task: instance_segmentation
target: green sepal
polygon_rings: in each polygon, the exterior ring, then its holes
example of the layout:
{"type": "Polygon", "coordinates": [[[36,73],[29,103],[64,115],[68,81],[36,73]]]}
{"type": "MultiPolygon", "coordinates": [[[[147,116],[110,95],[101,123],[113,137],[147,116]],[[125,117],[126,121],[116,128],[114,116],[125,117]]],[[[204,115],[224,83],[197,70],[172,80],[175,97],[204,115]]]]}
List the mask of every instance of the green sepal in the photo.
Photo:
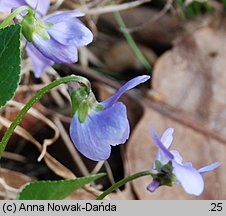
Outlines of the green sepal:
{"type": "Polygon", "coordinates": [[[33,35],[34,33],[42,37],[43,39],[48,40],[50,39],[50,37],[47,31],[46,32],[46,28],[52,25],[52,23],[48,23],[44,22],[37,17],[36,16],[34,12],[30,12],[30,10],[23,18],[22,23],[21,21],[22,28],[22,32],[25,38],[30,42],[34,41],[33,40],[33,35]]]}
{"type": "Polygon", "coordinates": [[[160,186],[164,185],[167,186],[172,186],[174,181],[175,183],[177,180],[176,176],[173,173],[172,161],[169,161],[167,164],[163,165],[162,165],[160,161],[156,160],[155,163],[157,173],[151,173],[153,180],[160,182],[160,186]]]}
{"type": "Polygon", "coordinates": [[[89,101],[87,100],[83,100],[79,106],[78,111],[78,118],[81,124],[82,123],[85,121],[85,120],[88,114],[89,110],[89,101]]]}
{"type": "Polygon", "coordinates": [[[96,113],[97,112],[102,110],[106,107],[102,104],[98,103],[95,108],[96,113]]]}
{"type": "Polygon", "coordinates": [[[162,163],[158,160],[155,160],[155,169],[159,171],[160,171],[162,167],[162,163]]]}
{"type": "Polygon", "coordinates": [[[22,32],[25,38],[30,42],[32,42],[32,36],[35,30],[35,14],[33,14],[29,12],[28,11],[27,15],[25,15],[21,23],[22,27],[22,32]]]}
{"type": "Polygon", "coordinates": [[[97,101],[95,96],[94,94],[88,86],[80,83],[71,83],[69,86],[69,93],[71,98],[72,104],[72,113],[73,117],[77,112],[78,114],[78,118],[81,124],[82,123],[86,120],[86,119],[89,113],[92,112],[98,112],[104,109],[106,107],[105,106],[97,101]]]}
{"type": "Polygon", "coordinates": [[[75,90],[70,93],[71,100],[72,104],[72,115],[74,115],[78,110],[80,105],[84,99],[88,97],[86,89],[86,87],[81,87],[77,90],[75,90]]]}

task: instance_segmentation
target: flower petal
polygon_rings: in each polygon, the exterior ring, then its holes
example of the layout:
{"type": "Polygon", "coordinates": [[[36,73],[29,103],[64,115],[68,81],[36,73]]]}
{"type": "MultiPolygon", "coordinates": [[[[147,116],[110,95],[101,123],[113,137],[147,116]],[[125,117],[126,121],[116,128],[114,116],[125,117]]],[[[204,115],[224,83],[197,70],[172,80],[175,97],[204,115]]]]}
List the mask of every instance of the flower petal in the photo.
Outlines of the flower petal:
{"type": "Polygon", "coordinates": [[[78,59],[77,49],[76,46],[66,46],[59,43],[52,38],[48,40],[44,39],[40,36],[34,33],[33,36],[33,43],[36,48],[45,56],[56,63],[63,63],[70,64],[76,62],[78,59]]]}
{"type": "Polygon", "coordinates": [[[31,63],[33,67],[35,77],[38,78],[41,76],[45,69],[47,67],[54,64],[55,63],[51,60],[42,55],[32,44],[33,43],[28,43],[26,49],[27,53],[31,60],[31,63]]]}
{"type": "Polygon", "coordinates": [[[50,4],[50,0],[25,0],[25,1],[29,7],[30,6],[32,9],[36,9],[39,14],[43,16],[46,15],[47,12],[49,8],[50,4]]]}
{"type": "Polygon", "coordinates": [[[50,1],[48,0],[7,0],[9,1],[4,0],[0,0],[0,11],[3,12],[12,12],[10,11],[14,8],[17,8],[21,6],[25,6],[25,5],[29,6],[33,9],[36,9],[36,5],[37,7],[37,12],[42,16],[46,14],[48,10],[50,5],[50,1]]]}
{"type": "Polygon", "coordinates": [[[160,186],[160,182],[155,180],[154,180],[147,186],[147,190],[151,191],[149,192],[153,192],[160,186]]]}
{"type": "MultiPolygon", "coordinates": [[[[172,153],[170,153],[170,152],[162,143],[154,129],[151,129],[151,135],[154,141],[154,142],[158,147],[158,151],[156,155],[155,160],[159,160],[162,164],[163,165],[165,165],[168,161],[173,159],[174,157],[172,153]]],[[[154,167],[155,169],[155,164],[154,167]]]]}
{"type": "Polygon", "coordinates": [[[199,170],[198,168],[198,172],[202,175],[205,174],[205,173],[213,170],[219,167],[222,163],[220,162],[217,162],[213,163],[204,167],[200,168],[199,170]]]}
{"type": "Polygon", "coordinates": [[[77,114],[73,117],[72,122],[70,126],[70,134],[73,141],[78,150],[84,155],[88,158],[95,161],[105,160],[109,158],[111,150],[111,146],[124,143],[128,139],[130,130],[129,125],[127,118],[126,106],[122,103],[117,103],[109,109],[105,109],[98,112],[91,112],[88,116],[84,123],[80,123],[78,119],[77,114]]]}
{"type": "Polygon", "coordinates": [[[121,96],[123,94],[127,91],[146,81],[151,78],[149,77],[151,76],[146,75],[142,75],[132,79],[132,80],[129,81],[120,88],[113,96],[102,102],[100,103],[102,104],[107,108],[112,106],[121,96]]]}
{"type": "Polygon", "coordinates": [[[171,150],[170,152],[173,154],[174,158],[174,160],[178,163],[182,165],[183,158],[182,157],[178,151],[176,150],[171,150]]]}
{"type": "Polygon", "coordinates": [[[170,146],[173,140],[173,138],[174,128],[170,128],[166,129],[161,138],[161,141],[166,148],[168,149],[170,146]]]}
{"type": "Polygon", "coordinates": [[[83,46],[88,44],[92,42],[93,38],[93,35],[91,31],[77,19],[75,18],[73,19],[68,19],[67,21],[61,22],[55,24],[51,27],[47,29],[48,32],[55,40],[64,45],[74,45],[77,47],[83,46]]]}
{"type": "Polygon", "coordinates": [[[25,5],[27,5],[25,1],[23,0],[9,0],[11,1],[7,0],[9,1],[4,0],[0,0],[0,11],[3,12],[8,12],[10,13],[13,8],[15,8],[25,5]]]}
{"type": "Polygon", "coordinates": [[[56,12],[49,15],[45,17],[45,21],[55,23],[62,22],[68,20],[70,18],[80,17],[86,15],[82,12],[76,11],[66,11],[64,12],[56,12]]]}
{"type": "Polygon", "coordinates": [[[181,165],[175,162],[173,162],[173,166],[174,168],[173,172],[184,189],[188,194],[190,194],[198,196],[203,192],[204,188],[204,182],[202,177],[200,173],[194,168],[193,168],[191,164],[181,165]]]}

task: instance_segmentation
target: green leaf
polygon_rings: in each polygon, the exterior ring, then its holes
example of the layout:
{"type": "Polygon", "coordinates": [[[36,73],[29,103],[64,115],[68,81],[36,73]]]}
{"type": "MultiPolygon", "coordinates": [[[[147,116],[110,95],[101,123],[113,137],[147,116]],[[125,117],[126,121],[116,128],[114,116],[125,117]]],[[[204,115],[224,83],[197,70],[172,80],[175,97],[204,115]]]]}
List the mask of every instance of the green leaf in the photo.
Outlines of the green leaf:
{"type": "Polygon", "coordinates": [[[74,191],[89,183],[94,181],[105,175],[105,173],[102,173],[90,176],[73,179],[64,180],[52,181],[39,181],[31,183],[24,188],[20,193],[18,199],[21,200],[61,200],[68,196],[69,195],[74,191]]]}
{"type": "Polygon", "coordinates": [[[14,95],[19,84],[20,78],[21,65],[20,46],[20,42],[21,25],[17,24],[1,29],[0,30],[0,108],[4,106],[14,95]]]}

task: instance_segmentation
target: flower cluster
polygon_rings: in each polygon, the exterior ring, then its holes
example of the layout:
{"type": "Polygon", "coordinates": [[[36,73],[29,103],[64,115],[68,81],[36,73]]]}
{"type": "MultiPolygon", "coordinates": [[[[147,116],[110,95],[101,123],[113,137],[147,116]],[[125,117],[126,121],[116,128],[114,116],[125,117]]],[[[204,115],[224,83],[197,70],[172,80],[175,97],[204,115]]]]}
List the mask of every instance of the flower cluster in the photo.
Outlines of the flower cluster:
{"type": "Polygon", "coordinates": [[[153,193],[159,186],[164,185],[170,186],[174,183],[175,184],[181,184],[185,191],[189,194],[195,195],[197,196],[201,194],[204,190],[204,186],[203,175],[207,172],[211,171],[215,169],[221,165],[221,163],[217,162],[214,163],[199,169],[195,169],[190,162],[184,164],[182,158],[178,151],[174,150],[168,150],[173,140],[173,136],[174,128],[168,128],[163,134],[160,140],[154,129],[151,131],[152,137],[155,143],[158,147],[158,151],[154,160],[153,169],[156,171],[152,174],[153,180],[148,186],[147,189],[153,193]]]}
{"type": "Polygon", "coordinates": [[[56,63],[60,64],[61,63],[70,64],[76,62],[78,59],[78,48],[82,46],[88,45],[93,39],[93,35],[91,31],[77,18],[83,16],[84,14],[80,12],[58,12],[45,16],[50,4],[49,0],[35,0],[37,1],[26,0],[0,1],[0,5],[1,11],[9,11],[16,7],[22,6],[26,5],[32,8],[37,8],[38,14],[34,12],[29,11],[24,15],[23,13],[23,19],[21,23],[22,27],[22,32],[28,43],[27,44],[26,50],[31,60],[32,65],[34,70],[35,77],[39,78],[42,74],[46,67],[50,66],[56,63]]]}

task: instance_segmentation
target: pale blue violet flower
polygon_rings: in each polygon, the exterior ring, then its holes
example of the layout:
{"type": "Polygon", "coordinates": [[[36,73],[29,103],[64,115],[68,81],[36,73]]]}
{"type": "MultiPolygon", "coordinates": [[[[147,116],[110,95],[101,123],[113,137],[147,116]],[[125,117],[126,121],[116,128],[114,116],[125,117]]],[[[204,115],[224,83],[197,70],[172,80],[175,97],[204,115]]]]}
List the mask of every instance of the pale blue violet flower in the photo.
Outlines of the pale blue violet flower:
{"type": "Polygon", "coordinates": [[[29,11],[26,13],[21,13],[23,19],[21,23],[22,27],[22,31],[24,36],[28,42],[26,48],[27,53],[31,60],[34,71],[35,78],[39,78],[42,74],[46,67],[50,66],[56,63],[59,64],[63,63],[65,64],[69,64],[77,62],[78,58],[78,49],[79,47],[87,45],[92,42],[93,38],[92,32],[77,18],[85,15],[84,13],[67,11],[68,12],[58,12],[45,16],[48,10],[50,4],[50,0],[18,0],[4,1],[0,0],[0,11],[8,12],[17,7],[26,5],[34,9],[34,12],[29,11]],[[37,8],[37,14],[36,11],[36,6],[37,8]]]}
{"type": "Polygon", "coordinates": [[[37,11],[37,13],[41,16],[47,15],[46,14],[49,8],[50,4],[50,0],[0,0],[0,12],[7,12],[9,13],[13,10],[11,9],[17,8],[23,6],[28,6],[37,11]]]}
{"type": "Polygon", "coordinates": [[[219,161],[199,169],[194,168],[191,163],[184,163],[182,158],[178,151],[174,150],[168,150],[173,140],[173,136],[174,128],[168,128],[163,134],[160,140],[154,129],[150,131],[153,139],[155,143],[158,147],[158,151],[154,161],[153,168],[156,172],[152,174],[153,180],[148,186],[147,189],[153,193],[158,187],[162,185],[166,185],[170,186],[174,183],[175,184],[181,184],[185,191],[189,194],[198,196],[202,193],[204,189],[204,185],[203,174],[204,174],[215,169],[221,165],[219,161]]]}
{"type": "MultiPolygon", "coordinates": [[[[31,15],[35,17],[37,15],[38,17],[42,17],[46,15],[50,5],[50,0],[7,0],[9,1],[4,0],[0,0],[0,12],[11,12],[12,10],[22,6],[28,6],[35,11],[35,13],[31,15]]],[[[29,57],[30,57],[34,72],[35,77],[39,78],[43,72],[46,67],[54,64],[54,61],[51,60],[47,58],[35,48],[32,44],[33,43],[28,43],[26,47],[26,51],[27,51],[29,57]]],[[[27,28],[28,30],[30,27],[31,31],[30,29],[27,34],[32,34],[32,26],[35,22],[33,22],[27,28]]],[[[25,11],[20,14],[24,16],[28,13],[25,11]]],[[[34,24],[33,28],[36,28],[34,24]]]]}
{"type": "Polygon", "coordinates": [[[121,95],[127,91],[144,82],[148,80],[151,76],[143,75],[135,78],[129,81],[124,85],[111,97],[104,101],[100,103],[97,102],[92,92],[87,95],[78,85],[73,88],[78,88],[71,92],[72,103],[73,111],[73,115],[72,121],[70,127],[70,135],[76,147],[79,151],[81,153],[91,160],[98,161],[105,160],[109,158],[111,151],[111,146],[115,146],[119,144],[124,144],[128,138],[130,133],[130,128],[127,116],[127,112],[126,107],[122,102],[117,102],[121,95]]]}
{"type": "Polygon", "coordinates": [[[42,19],[38,18],[33,12],[33,14],[29,11],[27,15],[23,19],[21,23],[22,29],[23,34],[28,42],[27,47],[27,52],[31,60],[32,65],[34,69],[34,73],[37,78],[41,76],[45,68],[56,63],[59,64],[63,63],[66,64],[70,64],[76,62],[78,59],[78,49],[79,47],[87,45],[92,42],[93,38],[92,32],[78,19],[75,17],[80,17],[84,15],[83,13],[79,12],[57,12],[47,16],[42,19]]]}
{"type": "MultiPolygon", "coordinates": [[[[78,19],[75,17],[80,17],[84,15],[83,13],[79,12],[57,12],[48,16],[47,16],[42,20],[37,18],[33,25],[35,25],[32,34],[26,35],[26,26],[25,28],[24,35],[29,42],[26,49],[28,54],[31,59],[32,66],[33,66],[35,75],[37,78],[41,76],[45,68],[56,63],[59,64],[63,63],[66,64],[70,64],[78,61],[78,49],[79,47],[87,45],[92,42],[93,38],[92,32],[78,19]]],[[[22,22],[22,27],[26,21],[24,17],[25,22],[22,22]]]]}

